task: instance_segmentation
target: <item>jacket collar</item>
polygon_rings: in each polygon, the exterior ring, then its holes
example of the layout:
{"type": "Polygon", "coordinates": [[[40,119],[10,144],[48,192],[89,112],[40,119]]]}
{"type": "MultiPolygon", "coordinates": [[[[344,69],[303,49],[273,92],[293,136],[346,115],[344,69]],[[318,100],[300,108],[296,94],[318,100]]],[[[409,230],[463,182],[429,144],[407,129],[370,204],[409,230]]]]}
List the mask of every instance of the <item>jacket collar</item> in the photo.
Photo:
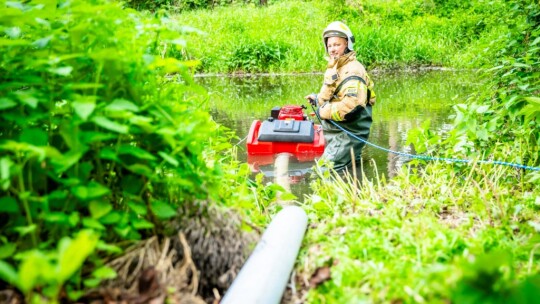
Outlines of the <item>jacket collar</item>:
{"type": "Polygon", "coordinates": [[[356,52],[352,51],[348,53],[336,58],[329,58],[327,67],[329,68],[333,68],[337,69],[343,66],[347,63],[356,59],[356,52]]]}

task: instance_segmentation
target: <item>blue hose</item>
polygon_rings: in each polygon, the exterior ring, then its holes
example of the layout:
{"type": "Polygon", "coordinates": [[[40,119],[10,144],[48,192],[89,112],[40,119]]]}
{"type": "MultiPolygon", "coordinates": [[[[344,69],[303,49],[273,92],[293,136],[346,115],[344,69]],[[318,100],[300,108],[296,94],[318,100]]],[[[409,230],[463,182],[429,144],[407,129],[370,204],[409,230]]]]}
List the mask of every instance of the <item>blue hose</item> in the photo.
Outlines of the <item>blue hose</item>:
{"type": "MultiPolygon", "coordinates": [[[[368,145],[380,150],[390,153],[409,158],[430,161],[441,161],[457,163],[467,163],[476,162],[482,164],[491,164],[507,166],[527,170],[540,171],[540,167],[529,166],[520,164],[502,161],[494,160],[481,160],[475,161],[466,159],[450,158],[438,157],[434,157],[426,155],[416,155],[403,152],[395,151],[379,146],[368,141],[354,134],[345,128],[339,125],[333,120],[326,120],[350,136],[368,145]]],[[[322,120],[318,112],[312,104],[312,109],[313,109],[318,119],[322,122],[322,120]]]]}

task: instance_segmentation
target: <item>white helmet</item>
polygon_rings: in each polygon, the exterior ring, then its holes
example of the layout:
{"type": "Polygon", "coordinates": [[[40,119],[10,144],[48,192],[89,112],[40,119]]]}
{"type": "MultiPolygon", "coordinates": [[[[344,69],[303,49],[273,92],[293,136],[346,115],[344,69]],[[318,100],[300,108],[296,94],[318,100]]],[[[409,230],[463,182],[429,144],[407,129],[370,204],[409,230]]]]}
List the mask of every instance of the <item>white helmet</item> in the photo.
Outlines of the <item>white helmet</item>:
{"type": "Polygon", "coordinates": [[[343,23],[339,21],[334,21],[327,26],[323,32],[323,41],[327,54],[328,52],[327,45],[327,41],[329,37],[340,37],[348,39],[348,49],[353,52],[353,46],[355,39],[351,31],[348,26],[343,23]]]}

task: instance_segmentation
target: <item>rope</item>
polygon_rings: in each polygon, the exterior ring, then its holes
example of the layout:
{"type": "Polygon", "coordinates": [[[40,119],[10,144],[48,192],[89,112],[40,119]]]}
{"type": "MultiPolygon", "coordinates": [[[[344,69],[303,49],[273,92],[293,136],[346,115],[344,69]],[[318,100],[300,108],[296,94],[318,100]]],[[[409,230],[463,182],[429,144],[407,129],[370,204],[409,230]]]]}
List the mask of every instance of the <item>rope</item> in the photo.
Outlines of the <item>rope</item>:
{"type": "MultiPolygon", "coordinates": [[[[467,163],[476,162],[482,164],[491,164],[507,166],[527,170],[540,171],[540,167],[529,166],[515,163],[496,160],[481,160],[475,161],[467,159],[450,158],[440,157],[434,157],[426,155],[416,155],[403,152],[395,151],[379,146],[364,139],[354,134],[345,128],[339,125],[333,120],[327,120],[332,124],[350,136],[366,144],[375,148],[386,152],[391,153],[408,158],[424,160],[429,161],[440,161],[458,163],[467,163]]],[[[319,114],[315,109],[313,105],[311,105],[318,119],[322,124],[322,120],[319,114]]]]}

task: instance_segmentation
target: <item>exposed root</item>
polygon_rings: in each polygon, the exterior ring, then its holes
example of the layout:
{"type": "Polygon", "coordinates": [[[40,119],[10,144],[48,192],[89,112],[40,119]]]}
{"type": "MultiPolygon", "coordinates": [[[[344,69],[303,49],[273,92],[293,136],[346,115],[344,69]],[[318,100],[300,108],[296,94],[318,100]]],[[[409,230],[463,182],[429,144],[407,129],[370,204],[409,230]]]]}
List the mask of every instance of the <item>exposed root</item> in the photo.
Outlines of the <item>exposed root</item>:
{"type": "Polygon", "coordinates": [[[116,271],[118,275],[115,279],[105,282],[99,290],[95,290],[88,295],[86,300],[92,300],[96,303],[150,303],[164,303],[166,300],[171,303],[184,303],[201,304],[205,303],[200,297],[196,296],[199,285],[199,274],[191,256],[191,250],[183,233],[179,232],[176,238],[182,247],[183,257],[179,260],[179,254],[172,244],[172,238],[166,238],[160,243],[157,237],[153,237],[128,249],[124,255],[106,264],[116,271]]]}
{"type": "MultiPolygon", "coordinates": [[[[178,252],[183,253],[184,259],[188,256],[193,259],[193,263],[200,272],[198,284],[198,294],[204,297],[207,304],[218,300],[226,291],[236,276],[258,239],[258,234],[254,232],[249,232],[241,228],[242,222],[238,214],[230,210],[223,210],[216,207],[206,207],[202,201],[200,211],[185,218],[177,219],[178,226],[173,228],[185,232],[185,242],[190,245],[190,252],[185,251],[186,246],[177,244],[183,239],[173,240],[178,252]]],[[[196,208],[186,206],[192,210],[196,208]]]]}

